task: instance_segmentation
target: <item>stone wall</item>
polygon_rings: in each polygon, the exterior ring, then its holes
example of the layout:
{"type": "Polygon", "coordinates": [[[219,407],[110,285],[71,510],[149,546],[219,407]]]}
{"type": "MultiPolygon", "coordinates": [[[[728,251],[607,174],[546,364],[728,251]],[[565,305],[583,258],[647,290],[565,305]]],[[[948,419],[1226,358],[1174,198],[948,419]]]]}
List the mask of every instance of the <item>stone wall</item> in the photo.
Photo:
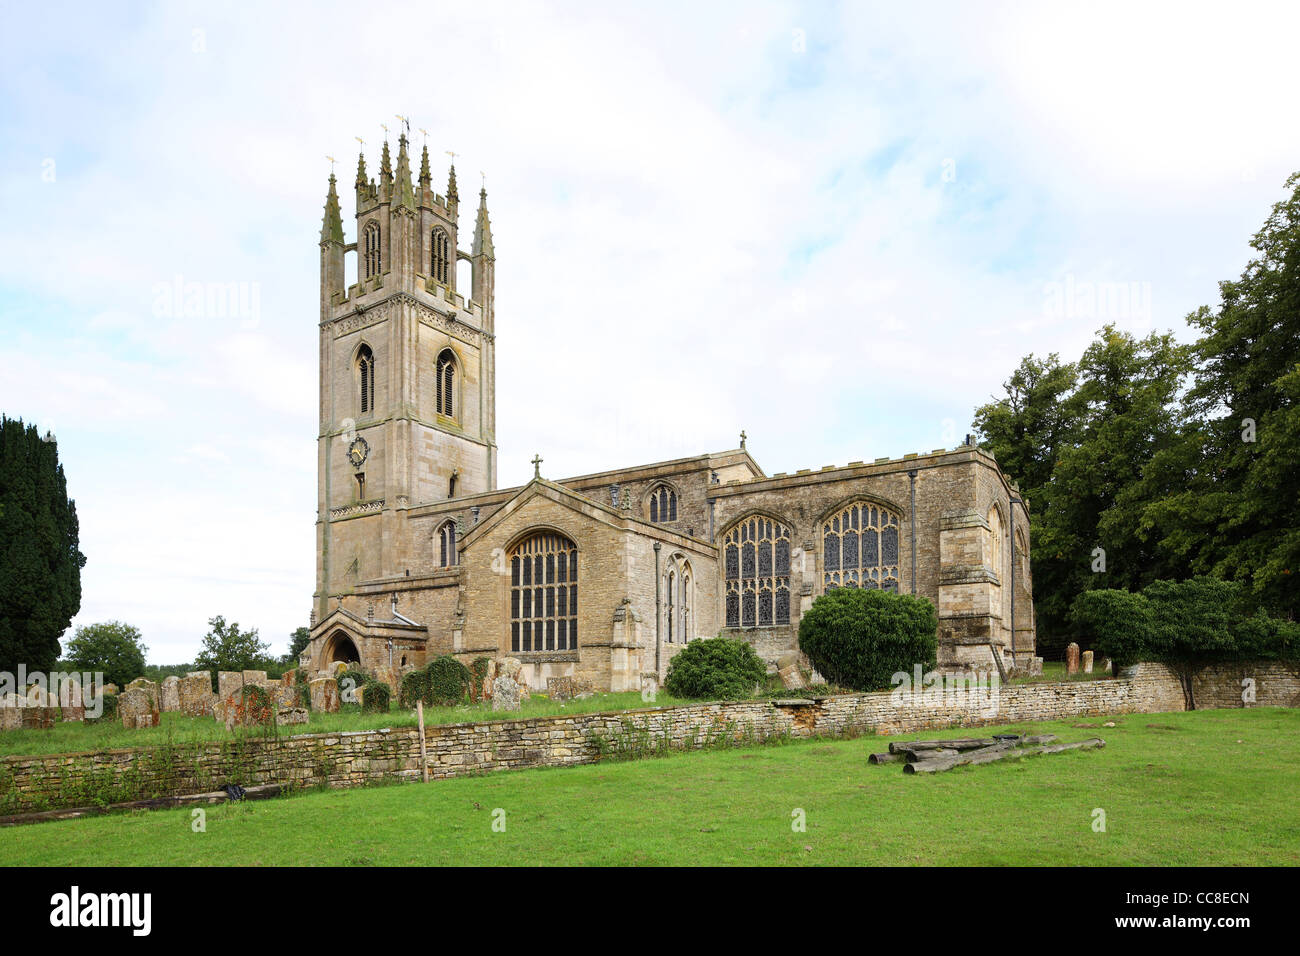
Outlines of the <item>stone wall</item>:
{"type": "MultiPolygon", "coordinates": [[[[834,696],[817,701],[748,701],[426,727],[430,777],[447,777],[473,772],[588,763],[600,758],[602,749],[635,740],[678,747],[699,747],[723,738],[738,739],[908,733],[927,729],[1184,709],[1182,689],[1177,677],[1163,665],[1143,664],[1114,679],[1003,686],[995,702],[947,698],[901,707],[890,692],[834,696]]],[[[251,737],[180,747],[0,758],[0,814],[209,791],[226,783],[345,787],[420,776],[418,730],[404,728],[272,738],[251,737]]],[[[1300,668],[1273,663],[1244,668],[1256,682],[1257,705],[1300,706],[1300,668]]],[[[1241,666],[1205,671],[1197,680],[1199,702],[1241,708],[1241,666]]]]}

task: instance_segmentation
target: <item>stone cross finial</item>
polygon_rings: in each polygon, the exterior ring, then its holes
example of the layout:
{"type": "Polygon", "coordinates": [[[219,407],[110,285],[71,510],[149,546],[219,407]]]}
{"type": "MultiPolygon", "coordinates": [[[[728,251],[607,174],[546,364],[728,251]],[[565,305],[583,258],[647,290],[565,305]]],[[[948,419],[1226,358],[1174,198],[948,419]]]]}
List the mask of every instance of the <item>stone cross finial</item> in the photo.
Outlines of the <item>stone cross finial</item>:
{"type": "Polygon", "coordinates": [[[540,456],[535,453],[534,458],[531,463],[534,464],[535,472],[534,479],[540,479],[540,465],[544,460],[540,458],[540,456]]]}

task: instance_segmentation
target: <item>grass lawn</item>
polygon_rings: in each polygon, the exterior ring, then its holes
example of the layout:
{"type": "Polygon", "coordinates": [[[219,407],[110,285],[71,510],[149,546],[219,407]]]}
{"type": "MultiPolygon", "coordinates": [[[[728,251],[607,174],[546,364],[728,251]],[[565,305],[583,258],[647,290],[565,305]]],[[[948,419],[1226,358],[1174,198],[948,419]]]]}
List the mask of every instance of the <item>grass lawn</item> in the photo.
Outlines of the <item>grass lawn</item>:
{"type": "MultiPolygon", "coordinates": [[[[235,734],[213,718],[196,718],[165,711],[160,727],[128,730],[115,718],[96,723],[58,722],[47,730],[24,729],[0,731],[0,755],[31,755],[154,746],[170,742],[174,744],[232,739],[235,734]]],[[[675,706],[685,703],[660,690],[654,704],[643,703],[640,691],[598,694],[588,699],[554,702],[545,697],[535,696],[522,703],[521,710],[508,717],[525,718],[577,713],[639,709],[651,706],[675,706]]],[[[357,705],[351,705],[339,713],[327,714],[311,712],[309,724],[279,728],[280,735],[368,730],[417,725],[416,711],[396,707],[387,714],[363,714],[357,705]]],[[[491,711],[490,701],[455,707],[430,707],[425,710],[426,725],[491,720],[502,716],[491,711]]]]}
{"type": "MultiPolygon", "coordinates": [[[[1103,750],[1052,755],[931,775],[904,776],[899,765],[870,766],[866,754],[884,749],[888,738],[875,737],[691,753],[638,761],[512,772],[350,791],[318,791],[292,797],[207,808],[206,833],[193,833],[190,809],[141,812],[10,828],[0,837],[0,865],[163,865],[746,864],[1298,865],[1300,853],[1300,709],[1261,709],[1115,716],[1116,728],[1074,728],[1073,723],[1100,724],[1109,717],[1014,725],[1014,730],[1057,733],[1068,742],[1099,734],[1108,742],[1103,750]],[[806,811],[807,832],[792,832],[792,810],[806,811]],[[1106,811],[1106,832],[1093,832],[1094,809],[1106,811]],[[505,810],[506,832],[493,832],[494,809],[505,810]]],[[[937,731],[915,736],[950,737],[955,731],[937,731]]]]}

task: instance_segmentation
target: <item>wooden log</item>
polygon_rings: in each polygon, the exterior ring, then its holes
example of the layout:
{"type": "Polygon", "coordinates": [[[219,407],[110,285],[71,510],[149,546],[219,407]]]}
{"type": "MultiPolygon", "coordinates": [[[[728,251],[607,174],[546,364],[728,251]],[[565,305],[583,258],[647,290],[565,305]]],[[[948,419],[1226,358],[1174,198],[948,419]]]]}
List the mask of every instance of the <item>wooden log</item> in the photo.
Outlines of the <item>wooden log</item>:
{"type": "Polygon", "coordinates": [[[878,753],[874,753],[869,756],[868,761],[872,764],[883,764],[904,761],[904,754],[878,753]]]}
{"type": "Polygon", "coordinates": [[[1008,759],[1019,759],[1025,757],[1064,752],[1069,750],[1098,748],[1106,746],[1104,740],[1096,737],[1084,741],[1066,744],[1020,748],[1009,746],[1001,748],[993,747],[987,748],[982,751],[962,753],[956,756],[934,760],[924,760],[913,763],[909,763],[904,766],[904,773],[935,773],[947,771],[958,766],[977,765],[1008,759]]]}
{"type": "Polygon", "coordinates": [[[1100,738],[1091,738],[1079,742],[1034,748],[1030,753],[1037,754],[1050,754],[1079,749],[1088,749],[1101,748],[1105,746],[1105,741],[1100,738]]]}
{"type": "Polygon", "coordinates": [[[920,761],[924,761],[957,757],[961,752],[955,749],[936,749],[932,750],[912,751],[903,755],[906,763],[914,763],[920,761]]]}
{"type": "Polygon", "coordinates": [[[1019,742],[1024,746],[1033,746],[1046,744],[1050,744],[1058,739],[1057,735],[1053,734],[1043,734],[1045,735],[1026,736],[1019,742]]]}
{"type": "Polygon", "coordinates": [[[994,738],[969,738],[965,739],[914,741],[891,742],[888,749],[892,753],[902,753],[926,750],[944,749],[967,750],[981,748],[995,743],[994,738]]]}

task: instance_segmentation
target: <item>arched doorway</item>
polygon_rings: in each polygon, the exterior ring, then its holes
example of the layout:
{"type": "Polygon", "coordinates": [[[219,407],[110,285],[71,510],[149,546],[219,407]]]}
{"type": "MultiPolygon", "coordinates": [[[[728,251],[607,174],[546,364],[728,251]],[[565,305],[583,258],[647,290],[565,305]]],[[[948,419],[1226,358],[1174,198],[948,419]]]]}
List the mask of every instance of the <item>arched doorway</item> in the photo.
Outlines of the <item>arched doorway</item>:
{"type": "Polygon", "coordinates": [[[351,663],[360,663],[360,655],[356,645],[350,636],[342,631],[336,631],[330,638],[325,647],[323,657],[323,664],[328,665],[338,662],[351,663]]]}

